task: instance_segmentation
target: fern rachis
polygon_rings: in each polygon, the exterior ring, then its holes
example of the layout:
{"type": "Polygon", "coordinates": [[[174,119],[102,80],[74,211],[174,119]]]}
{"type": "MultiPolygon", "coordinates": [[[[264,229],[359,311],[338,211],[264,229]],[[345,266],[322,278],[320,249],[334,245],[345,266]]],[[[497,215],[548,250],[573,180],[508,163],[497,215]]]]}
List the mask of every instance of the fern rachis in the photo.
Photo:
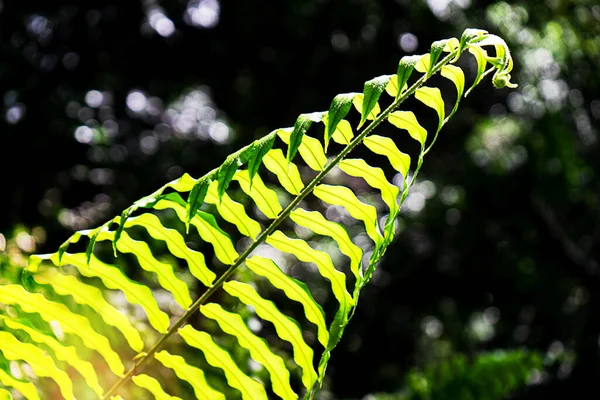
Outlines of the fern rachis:
{"type": "MultiPolygon", "coordinates": [[[[460,37],[433,43],[430,54],[402,58],[396,74],[378,77],[365,83],[364,92],[336,95],[328,111],[300,115],[293,128],[278,129],[229,156],[223,165],[197,180],[185,175],[144,198],[97,229],[75,233],[55,254],[32,256],[24,280],[29,291],[18,285],[0,286],[0,299],[5,341],[0,343],[1,359],[29,363],[38,377],[48,376],[57,383],[64,398],[74,398],[72,384],[48,354],[78,370],[97,396],[112,397],[129,381],[160,398],[168,398],[158,380],[141,372],[153,358],[191,385],[196,397],[222,398],[233,395],[247,399],[266,398],[269,391],[282,399],[298,398],[297,390],[310,399],[322,384],[327,363],[355,309],[361,289],[371,279],[376,266],[394,236],[394,220],[440,130],[457,109],[464,90],[464,72],[453,64],[467,48],[477,59],[477,76],[467,94],[489,73],[494,72],[494,86],[509,86],[512,61],[504,40],[480,30],[468,30],[460,37]],[[110,242],[115,260],[129,253],[143,269],[155,277],[160,289],[170,294],[181,315],[170,318],[160,307],[148,286],[130,279],[122,270],[101,260],[96,244],[110,242]],[[314,275],[328,281],[338,310],[327,315],[307,284],[291,277],[286,265],[257,253],[263,248],[283,260],[290,258],[316,266],[314,275]],[[149,337],[156,339],[152,345],[143,342],[135,327],[118,316],[95,285],[122,292],[128,303],[142,309],[147,317],[149,337]],[[262,365],[271,383],[262,385],[251,376],[246,365],[238,364],[222,346],[229,342],[204,331],[207,326],[189,323],[199,314],[214,323],[211,330],[236,339],[238,347],[246,350],[249,358],[262,365]],[[375,128],[385,121],[407,132],[421,145],[416,166],[409,180],[410,156],[401,152],[393,139],[372,134],[375,128]],[[203,355],[203,368],[219,370],[229,388],[218,390],[208,374],[166,349],[179,333],[179,345],[199,349],[203,355]],[[171,264],[157,259],[150,244],[165,243],[169,256],[186,262],[190,274],[205,291],[193,301],[188,287],[171,264]],[[395,111],[408,97],[413,97],[436,112],[438,120],[433,139],[427,144],[428,133],[411,111],[395,111]],[[345,158],[363,142],[366,149],[388,160],[395,173],[400,173],[404,181],[402,190],[389,182],[383,169],[371,166],[362,159],[345,158]],[[358,196],[349,186],[323,182],[336,167],[348,177],[361,178],[381,199],[376,207],[358,196]],[[96,373],[73,349],[83,346],[100,354],[111,372],[118,377],[105,393],[96,373]],[[289,226],[331,241],[349,262],[349,274],[342,272],[331,256],[295,233],[289,226]],[[281,356],[281,351],[245,325],[253,317],[272,324],[277,337],[291,347],[291,362],[281,356]],[[286,315],[258,286],[267,283],[294,304],[301,306],[307,323],[303,325],[286,315]],[[447,116],[440,89],[423,85],[437,72],[454,83],[458,98],[447,116]],[[112,349],[107,337],[111,325],[137,355],[127,373],[121,356],[112,349]],[[186,242],[195,232],[211,249],[209,253],[192,249],[186,242]],[[353,106],[361,114],[356,136],[346,118],[353,106]],[[325,133],[322,142],[306,134],[316,123],[325,123],[325,133]],[[343,211],[345,225],[324,216],[319,209],[343,211]],[[36,366],[30,341],[39,344],[46,364],[36,366]],[[313,171],[314,178],[304,184],[300,169],[293,160],[298,157],[306,164],[300,168],[313,171]],[[77,274],[57,273],[47,265],[69,265],[77,274]],[[184,224],[186,229],[168,228],[165,214],[184,224]],[[349,228],[370,243],[360,248],[349,234],[349,228]],[[391,96],[391,104],[382,111],[378,102],[384,92],[391,96]],[[61,303],[61,296],[71,295],[78,313],[61,303]],[[334,156],[326,157],[331,141],[344,147],[334,156]],[[269,175],[280,183],[277,192],[263,181],[269,175]],[[63,329],[62,341],[49,327],[50,321],[63,329]],[[303,331],[314,332],[314,345],[307,344],[303,331]],[[142,229],[151,239],[136,240],[136,229],[142,229]],[[496,55],[490,58],[482,46],[494,46],[496,55]],[[227,296],[223,304],[212,302],[216,294],[227,296]],[[409,85],[414,70],[424,74],[409,85]],[[252,217],[245,211],[248,205],[257,209],[252,217]],[[83,245],[87,241],[83,250],[69,253],[70,248],[83,245]],[[216,264],[209,262],[206,254],[213,254],[216,264]],[[313,357],[318,350],[322,353],[319,362],[313,357]],[[65,346],[75,336],[75,347],[65,346]],[[231,236],[244,238],[235,245],[231,236]],[[275,147],[280,142],[288,148],[275,147]]],[[[0,368],[0,382],[25,394],[32,389],[11,381],[8,370],[0,368]]]]}

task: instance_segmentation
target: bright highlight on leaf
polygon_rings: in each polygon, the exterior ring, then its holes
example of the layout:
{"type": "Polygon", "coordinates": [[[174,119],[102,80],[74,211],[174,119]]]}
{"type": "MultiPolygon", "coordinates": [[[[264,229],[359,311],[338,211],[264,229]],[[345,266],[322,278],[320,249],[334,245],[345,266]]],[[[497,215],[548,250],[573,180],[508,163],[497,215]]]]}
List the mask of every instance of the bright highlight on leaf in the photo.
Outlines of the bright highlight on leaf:
{"type": "Polygon", "coordinates": [[[325,348],[329,339],[324,313],[320,305],[314,300],[310,291],[304,283],[288,276],[282,272],[273,260],[259,256],[255,256],[248,259],[246,262],[247,267],[253,272],[258,275],[264,277],[275,287],[283,291],[289,299],[293,300],[299,303],[303,306],[306,318],[317,326],[318,330],[318,340],[325,348]]]}
{"type": "Polygon", "coordinates": [[[407,130],[411,137],[419,142],[423,147],[427,138],[427,131],[421,126],[413,113],[409,111],[398,111],[391,113],[388,119],[390,123],[399,128],[407,130]]]}
{"type": "Polygon", "coordinates": [[[65,362],[72,366],[84,379],[87,385],[91,387],[98,396],[102,396],[103,391],[99,384],[97,375],[91,363],[81,360],[77,354],[75,348],[71,346],[65,346],[55,339],[38,331],[32,327],[12,319],[7,318],[3,320],[6,326],[13,330],[20,330],[26,332],[34,342],[43,344],[49,347],[54,353],[57,359],[65,362]]]}
{"type": "MultiPolygon", "coordinates": [[[[302,158],[310,168],[316,171],[321,171],[325,166],[327,159],[323,147],[320,142],[316,139],[307,135],[304,135],[303,140],[298,150],[302,158]]],[[[279,129],[277,133],[284,143],[289,145],[289,142],[291,133],[284,129],[279,129]]],[[[335,132],[338,132],[341,124],[339,124],[335,132]]],[[[346,122],[345,120],[340,122],[346,122]]]]}
{"type": "Polygon", "coordinates": [[[435,110],[438,115],[438,127],[436,133],[440,130],[444,122],[445,114],[444,106],[444,102],[442,98],[440,90],[438,88],[434,88],[423,86],[415,91],[415,97],[424,104],[429,107],[435,110]]]}
{"type": "Polygon", "coordinates": [[[126,317],[118,310],[106,301],[102,295],[101,291],[95,287],[83,283],[73,276],[64,275],[53,269],[49,269],[40,274],[34,275],[33,278],[37,283],[50,285],[55,292],[62,295],[70,295],[77,303],[90,306],[93,309],[101,316],[106,323],[120,330],[128,342],[132,349],[138,352],[142,351],[144,345],[138,330],[134,328],[126,317]]]}
{"type": "Polygon", "coordinates": [[[317,380],[317,375],[312,364],[313,356],[313,351],[304,341],[302,337],[302,333],[296,322],[283,314],[277,308],[273,302],[263,299],[250,285],[243,283],[232,281],[226,282],[223,286],[224,290],[244,303],[254,307],[258,316],[263,319],[273,323],[279,337],[291,344],[293,348],[294,360],[298,366],[302,367],[302,382],[307,389],[312,387],[313,383],[317,380]]]}
{"type": "Polygon", "coordinates": [[[117,376],[121,375],[124,371],[124,367],[117,353],[113,351],[107,338],[97,333],[91,326],[89,320],[82,316],[71,312],[65,305],[58,303],[49,301],[40,294],[33,294],[26,291],[19,285],[5,285],[0,287],[0,303],[2,303],[20,306],[25,312],[32,313],[38,313],[47,322],[54,321],[58,322],[64,331],[79,336],[87,347],[96,351],[103,356],[111,370],[117,376]]]}
{"type": "Polygon", "coordinates": [[[208,385],[204,373],[201,369],[189,365],[183,357],[170,354],[164,350],[156,353],[155,358],[163,365],[168,368],[172,369],[179,378],[189,383],[193,389],[197,399],[206,399],[225,400],[225,396],[208,385]]]}
{"type": "Polygon", "coordinates": [[[159,382],[155,379],[147,375],[143,374],[140,374],[132,377],[132,381],[138,386],[147,390],[153,395],[156,400],[182,400],[178,397],[169,395],[164,391],[159,382]]]}
{"type": "Polygon", "coordinates": [[[292,163],[287,163],[282,151],[279,149],[273,149],[267,153],[264,159],[265,167],[276,175],[280,183],[290,194],[297,195],[304,187],[299,171],[296,165],[292,163]]]}
{"type": "Polygon", "coordinates": [[[49,377],[59,386],[62,396],[68,400],[74,400],[73,387],[72,383],[67,374],[57,368],[53,360],[40,349],[32,344],[20,342],[15,336],[8,332],[0,331],[0,342],[2,345],[2,352],[4,357],[8,360],[22,360],[28,363],[36,375],[42,377],[49,377]]]}
{"type": "Polygon", "coordinates": [[[364,144],[373,152],[387,157],[393,168],[406,178],[410,165],[410,156],[400,151],[393,140],[389,138],[376,135],[372,135],[364,139],[364,144]]]}
{"type": "Polygon", "coordinates": [[[263,387],[256,381],[244,374],[235,363],[228,352],[223,349],[214,342],[210,335],[205,332],[195,330],[191,326],[187,325],[179,330],[179,333],[189,345],[201,350],[204,354],[208,363],[224,371],[227,381],[232,387],[240,391],[243,399],[248,400],[266,398],[266,394],[263,387]]]}
{"type": "MultiPolygon", "coordinates": [[[[272,353],[265,340],[254,335],[239,315],[225,311],[219,304],[211,303],[201,307],[200,312],[208,318],[215,320],[219,325],[223,331],[236,337],[241,346],[249,350],[251,357],[257,362],[263,365],[270,374],[274,392],[283,399],[293,399],[297,398],[297,394],[292,390],[289,380],[289,373],[282,358],[272,353]]],[[[257,394],[247,393],[252,398],[262,395],[263,391],[257,390],[257,394]]],[[[254,386],[255,382],[250,382],[250,386],[254,386]]],[[[247,385],[248,381],[243,383],[247,385]]],[[[242,373],[235,371],[238,374],[242,373]]]]}
{"type": "Polygon", "coordinates": [[[0,382],[6,387],[11,387],[18,391],[21,394],[28,400],[40,400],[38,392],[34,384],[30,382],[23,381],[15,378],[7,372],[0,368],[0,382]]]}
{"type": "Polygon", "coordinates": [[[457,98],[454,106],[451,112],[447,118],[451,117],[457,110],[464,91],[465,79],[463,71],[459,68],[453,65],[444,65],[441,70],[441,75],[446,78],[450,80],[455,84],[457,91],[457,98]]]}

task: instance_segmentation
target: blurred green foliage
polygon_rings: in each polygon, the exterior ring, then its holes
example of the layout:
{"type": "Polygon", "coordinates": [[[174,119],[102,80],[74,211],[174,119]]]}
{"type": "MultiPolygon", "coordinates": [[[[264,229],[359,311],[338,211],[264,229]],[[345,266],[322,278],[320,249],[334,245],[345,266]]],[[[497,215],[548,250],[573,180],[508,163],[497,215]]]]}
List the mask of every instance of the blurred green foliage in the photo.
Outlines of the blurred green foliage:
{"type": "Polygon", "coordinates": [[[476,399],[487,400],[500,399],[511,395],[531,381],[539,378],[544,366],[541,354],[518,350],[509,350],[484,353],[471,357],[459,354],[437,362],[426,365],[423,370],[412,370],[405,376],[405,388],[402,392],[395,394],[377,394],[365,397],[365,400],[420,400],[443,399],[470,400],[476,399]]]}

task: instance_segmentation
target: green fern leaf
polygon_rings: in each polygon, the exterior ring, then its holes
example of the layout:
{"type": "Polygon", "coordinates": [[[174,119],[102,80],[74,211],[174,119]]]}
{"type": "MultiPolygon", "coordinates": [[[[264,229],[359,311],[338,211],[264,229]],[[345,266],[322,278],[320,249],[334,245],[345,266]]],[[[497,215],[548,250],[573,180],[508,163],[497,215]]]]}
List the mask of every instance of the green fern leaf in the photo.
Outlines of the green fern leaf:
{"type": "Polygon", "coordinates": [[[329,141],[334,132],[335,132],[340,121],[346,117],[351,108],[354,99],[359,93],[347,93],[338,95],[334,98],[327,114],[328,117],[328,121],[325,128],[325,134],[324,139],[325,151],[327,151],[329,141]]]}
{"type": "Polygon", "coordinates": [[[168,352],[163,350],[155,354],[155,358],[163,365],[168,368],[172,369],[179,378],[189,383],[192,387],[195,393],[197,399],[225,400],[225,396],[221,393],[210,387],[205,378],[204,372],[200,369],[189,365],[183,357],[169,354],[168,352]]]}
{"type": "MultiPolygon", "coordinates": [[[[57,321],[65,332],[74,334],[80,337],[88,348],[95,350],[102,355],[112,372],[120,377],[124,372],[124,367],[119,356],[111,347],[107,338],[94,331],[90,324],[89,320],[82,316],[75,314],[68,309],[65,305],[47,300],[44,296],[27,292],[21,286],[12,284],[0,286],[0,302],[6,304],[17,305],[26,312],[31,313],[38,313],[46,322],[57,321]]],[[[3,352],[10,347],[5,341],[2,347],[3,352]]],[[[8,357],[5,352],[5,357],[8,357]]]]}
{"type": "Polygon", "coordinates": [[[6,371],[0,367],[0,383],[7,387],[11,387],[18,391],[22,395],[28,400],[40,400],[38,392],[35,386],[32,382],[23,381],[15,378],[6,371]]]}
{"type": "MultiPolygon", "coordinates": [[[[304,135],[302,142],[298,149],[301,156],[308,166],[315,171],[321,171],[325,166],[327,159],[322,145],[318,140],[307,135],[304,135]]],[[[284,143],[288,145],[290,140],[291,132],[285,129],[279,129],[277,133],[284,143]]],[[[340,128],[336,128],[336,133],[340,128]]]]}
{"type": "MultiPolygon", "coordinates": [[[[503,40],[482,30],[467,30],[461,37],[435,42],[428,54],[401,58],[396,74],[373,78],[365,83],[362,92],[336,96],[327,112],[300,114],[292,128],[277,129],[229,156],[222,165],[196,180],[187,174],[162,186],[98,228],[76,232],[53,254],[31,256],[27,271],[29,292],[17,285],[0,286],[0,303],[19,306],[25,314],[38,313],[45,322],[56,321],[68,335],[58,341],[48,333],[0,314],[7,328],[26,333],[32,341],[52,350],[53,357],[75,367],[97,395],[102,394],[99,371],[74,353],[69,340],[76,336],[90,349],[100,354],[118,378],[104,396],[113,399],[129,380],[158,399],[176,399],[165,392],[154,376],[139,373],[153,359],[191,385],[197,398],[223,399],[235,390],[245,399],[313,397],[322,384],[328,362],[354,312],[361,290],[369,280],[395,233],[394,225],[402,204],[442,126],[455,113],[465,88],[464,72],[454,64],[466,49],[476,57],[479,72],[467,93],[492,71],[496,87],[511,86],[512,57],[503,40]],[[400,151],[396,134],[386,138],[372,133],[384,120],[405,131],[422,145],[411,174],[411,156],[400,151]],[[362,143],[369,152],[385,157],[404,182],[401,189],[389,182],[383,169],[347,155],[362,143]],[[247,319],[253,315],[272,324],[278,338],[291,345],[291,363],[281,352],[269,347],[262,332],[249,330],[247,319]],[[110,244],[118,265],[131,258],[140,269],[135,276],[151,274],[159,283],[146,285],[128,278],[121,268],[101,261],[102,242],[110,244]],[[127,307],[118,310],[101,291],[121,291],[128,306],[142,308],[151,327],[142,334],[126,317],[127,307]],[[439,123],[432,139],[415,114],[408,110],[396,110],[410,96],[436,111],[439,123]],[[327,315],[307,283],[315,278],[327,280],[338,306],[334,316],[327,315]],[[261,364],[271,380],[271,388],[246,367],[223,346],[234,338],[246,356],[261,364]],[[457,98],[449,115],[445,115],[445,103],[440,89],[424,85],[429,78],[438,72],[456,86],[457,98]],[[137,354],[130,369],[124,374],[123,358],[110,348],[107,332],[118,331],[137,354]],[[208,365],[200,369],[190,361],[168,352],[173,344],[200,349],[208,365]],[[166,291],[173,299],[173,320],[158,306],[154,290],[166,291]],[[293,259],[317,267],[303,269],[307,282],[293,278],[289,267],[293,259]],[[302,308],[303,318],[294,319],[284,314],[288,301],[302,308]],[[326,125],[322,141],[308,134],[314,122],[326,125]],[[354,131],[347,119],[353,106],[360,116],[358,129],[354,131]],[[197,311],[212,324],[186,325],[197,311]],[[344,147],[328,159],[326,153],[330,139],[344,147]],[[226,380],[212,388],[205,377],[224,376],[226,380]],[[230,296],[218,304],[213,296],[221,288],[230,296]],[[391,105],[383,109],[378,102],[385,93],[391,97],[391,105]],[[312,240],[335,249],[331,255],[314,244],[312,240]],[[69,296],[75,301],[62,304],[50,299],[69,296]],[[483,46],[494,46],[496,57],[488,57],[483,46]],[[172,263],[155,253],[155,248],[164,249],[172,263]],[[180,274],[179,261],[187,266],[190,275],[180,274]],[[66,271],[53,271],[50,266],[72,266],[66,271]],[[85,252],[72,251],[74,244],[85,246],[85,252]],[[143,240],[136,240],[140,227],[146,234],[143,240]],[[301,380],[302,387],[293,389],[294,378],[301,380]],[[95,280],[102,288],[91,286],[89,279],[95,280]],[[316,331],[314,345],[308,337],[316,331]],[[184,342],[171,339],[179,334],[184,342]],[[203,293],[194,300],[196,289],[203,293]],[[77,314],[64,304],[77,308],[77,314]]],[[[65,397],[71,398],[69,381],[46,354],[45,364],[33,369],[39,377],[48,376],[58,383],[65,397]]],[[[29,355],[13,353],[36,345],[20,342],[8,332],[4,332],[7,342],[0,342],[0,351],[9,359],[29,360],[29,355]]],[[[35,400],[38,393],[0,368],[0,381],[35,400]]]]}
{"type": "Polygon", "coordinates": [[[83,283],[73,276],[62,274],[53,269],[48,269],[32,277],[39,284],[45,284],[50,285],[55,292],[61,295],[71,295],[77,303],[86,305],[92,308],[103,318],[104,322],[120,330],[128,342],[131,348],[137,352],[142,351],[144,344],[137,329],[134,328],[129,321],[123,314],[104,299],[100,290],[97,288],[83,283]]]}
{"type": "MultiPolygon", "coordinates": [[[[397,78],[397,88],[403,88],[406,86],[409,79],[417,63],[423,56],[404,56],[399,62],[396,76],[397,78]]],[[[398,91],[397,98],[403,93],[400,91],[398,91]]]]}
{"type": "Polygon", "coordinates": [[[195,329],[188,325],[178,331],[179,333],[187,343],[203,352],[209,364],[223,370],[227,380],[230,385],[241,392],[242,398],[248,400],[260,398],[266,398],[266,393],[260,384],[242,372],[233,360],[230,354],[215,343],[210,335],[205,332],[195,330],[195,329]]]}
{"type": "MultiPolygon", "coordinates": [[[[81,253],[73,254],[65,253],[61,262],[75,267],[81,275],[89,278],[94,277],[100,278],[105,286],[110,289],[117,289],[122,291],[129,302],[141,306],[147,315],[149,323],[159,332],[163,333],[166,332],[169,326],[169,318],[167,314],[160,310],[157,303],[148,287],[140,284],[129,279],[117,268],[108,264],[104,263],[92,255],[89,264],[86,255],[81,253]]],[[[60,266],[58,253],[47,255],[37,255],[30,258],[29,270],[34,272],[38,270],[38,265],[43,260],[50,260],[55,266],[60,266]]]]}
{"type": "Polygon", "coordinates": [[[4,389],[0,388],[0,400],[12,400],[13,398],[9,391],[8,391],[4,389]]]}
{"type": "Polygon", "coordinates": [[[364,139],[364,145],[369,148],[373,152],[385,156],[389,161],[392,167],[404,177],[407,176],[410,166],[411,160],[409,155],[401,152],[393,140],[389,138],[376,135],[372,135],[364,139]]]}
{"type": "Polygon", "coordinates": [[[298,195],[304,187],[298,168],[294,163],[287,163],[285,158],[281,149],[271,149],[264,158],[264,164],[267,169],[275,174],[281,185],[286,191],[293,195],[298,195]]]}
{"type": "Polygon", "coordinates": [[[316,112],[308,114],[301,114],[295,122],[293,130],[291,134],[286,158],[290,162],[292,161],[296,154],[304,136],[305,132],[309,129],[313,122],[320,122],[326,113],[324,112],[316,112]]]}
{"type": "Polygon", "coordinates": [[[273,260],[259,256],[255,256],[246,260],[246,265],[251,271],[260,276],[264,277],[275,287],[283,291],[289,299],[299,302],[303,307],[306,318],[318,327],[318,341],[326,348],[329,339],[329,335],[325,321],[325,317],[323,309],[314,299],[310,291],[304,283],[288,276],[282,272],[273,260]]]}
{"type": "Polygon", "coordinates": [[[263,319],[273,323],[279,337],[292,345],[294,356],[294,362],[303,369],[302,378],[304,386],[308,389],[317,381],[317,374],[313,367],[313,351],[305,342],[302,337],[302,333],[296,321],[295,321],[281,313],[274,303],[261,297],[252,286],[239,282],[232,281],[226,282],[223,286],[224,290],[231,295],[241,300],[244,304],[249,305],[255,308],[257,315],[263,319]]]}
{"type": "Polygon", "coordinates": [[[388,119],[390,123],[401,129],[407,130],[411,137],[419,142],[423,147],[427,138],[427,132],[419,123],[416,117],[413,112],[409,111],[398,111],[391,113],[388,119]]]}
{"type": "Polygon", "coordinates": [[[282,211],[282,208],[275,191],[267,187],[262,180],[259,175],[256,175],[252,181],[250,180],[248,170],[238,170],[233,178],[239,183],[242,190],[251,198],[262,213],[269,219],[276,219],[278,214],[282,211]]]}
{"type": "MultiPolygon", "coordinates": [[[[258,337],[252,333],[243,320],[240,315],[226,311],[219,305],[215,303],[210,303],[200,307],[200,312],[208,318],[216,321],[225,333],[235,336],[238,340],[240,345],[250,351],[250,356],[257,362],[264,366],[269,373],[273,384],[273,391],[283,399],[292,399],[297,398],[297,394],[291,388],[289,379],[290,375],[282,358],[272,353],[265,340],[258,337]]],[[[258,394],[263,394],[260,390],[258,394]]],[[[251,383],[251,386],[256,384],[251,383]]]]}
{"type": "Polygon", "coordinates": [[[450,80],[455,84],[457,91],[457,98],[454,106],[452,110],[446,119],[449,119],[457,110],[464,91],[465,79],[463,71],[459,68],[453,65],[444,65],[441,70],[441,75],[446,78],[450,80]]]}
{"type": "Polygon", "coordinates": [[[394,76],[392,75],[384,75],[366,82],[365,81],[364,88],[364,97],[362,105],[361,115],[361,119],[357,129],[360,129],[367,120],[367,116],[369,116],[371,112],[374,108],[378,106],[378,100],[381,94],[385,89],[394,76]]]}
{"type": "Polygon", "coordinates": [[[94,391],[98,396],[102,396],[103,390],[99,384],[98,377],[91,363],[81,360],[77,354],[75,348],[71,346],[64,346],[57,340],[47,335],[41,333],[33,327],[13,319],[7,318],[2,318],[5,325],[13,330],[20,330],[25,332],[30,336],[31,340],[37,343],[42,343],[48,346],[55,354],[58,360],[67,362],[77,371],[81,374],[85,381],[94,391]]]}
{"type": "Polygon", "coordinates": [[[159,382],[155,379],[145,374],[140,374],[132,377],[132,381],[139,387],[143,388],[149,391],[154,396],[156,400],[182,400],[181,398],[167,394],[161,386],[159,382]]]}
{"type": "Polygon", "coordinates": [[[32,344],[20,342],[15,336],[8,332],[0,331],[0,343],[2,343],[2,353],[4,357],[9,360],[22,360],[28,363],[36,375],[42,377],[49,377],[58,385],[63,397],[68,400],[74,400],[73,387],[72,383],[67,374],[63,371],[57,368],[52,358],[44,353],[41,349],[32,344]]]}

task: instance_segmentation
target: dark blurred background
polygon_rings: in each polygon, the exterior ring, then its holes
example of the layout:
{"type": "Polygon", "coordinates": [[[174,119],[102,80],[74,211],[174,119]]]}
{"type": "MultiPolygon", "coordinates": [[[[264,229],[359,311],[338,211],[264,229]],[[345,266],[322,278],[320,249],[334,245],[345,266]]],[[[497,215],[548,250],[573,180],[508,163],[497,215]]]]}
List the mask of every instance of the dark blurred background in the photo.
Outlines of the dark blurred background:
{"type": "MultiPolygon", "coordinates": [[[[447,124],[404,207],[401,230],[372,283],[364,290],[358,310],[331,362],[323,398],[369,398],[368,393],[397,393],[420,383],[412,372],[455,357],[464,368],[483,365],[476,357],[497,350],[522,349],[538,354],[543,364],[517,391],[501,385],[498,397],[473,394],[473,398],[578,398],[583,393],[599,396],[600,272],[598,266],[600,237],[598,124],[600,114],[600,6],[593,0],[560,0],[500,2],[469,0],[352,0],[221,1],[217,0],[47,2],[0,0],[0,248],[17,264],[25,263],[22,253],[52,251],[75,230],[97,226],[138,199],[185,172],[197,177],[220,164],[229,153],[278,127],[291,126],[299,113],[326,110],[334,94],[361,90],[364,81],[379,75],[394,73],[400,56],[427,52],[432,41],[459,35],[466,27],[484,28],[505,38],[514,53],[516,90],[495,90],[487,80],[463,101],[456,116],[447,124]]],[[[496,370],[483,367],[484,374],[495,374],[496,370]]],[[[454,398],[446,392],[433,398],[454,398]]],[[[467,378],[462,386],[475,383],[467,378]]]]}

